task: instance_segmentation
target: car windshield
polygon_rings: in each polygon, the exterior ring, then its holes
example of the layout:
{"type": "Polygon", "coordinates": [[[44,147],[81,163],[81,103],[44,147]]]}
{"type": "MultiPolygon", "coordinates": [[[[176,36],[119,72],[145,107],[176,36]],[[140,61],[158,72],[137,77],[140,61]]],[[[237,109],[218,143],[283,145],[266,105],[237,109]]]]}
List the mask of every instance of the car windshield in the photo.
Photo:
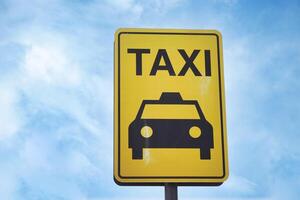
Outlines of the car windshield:
{"type": "Polygon", "coordinates": [[[198,113],[195,105],[191,104],[145,104],[144,110],[143,110],[141,118],[144,119],[200,119],[200,117],[198,113]]]}

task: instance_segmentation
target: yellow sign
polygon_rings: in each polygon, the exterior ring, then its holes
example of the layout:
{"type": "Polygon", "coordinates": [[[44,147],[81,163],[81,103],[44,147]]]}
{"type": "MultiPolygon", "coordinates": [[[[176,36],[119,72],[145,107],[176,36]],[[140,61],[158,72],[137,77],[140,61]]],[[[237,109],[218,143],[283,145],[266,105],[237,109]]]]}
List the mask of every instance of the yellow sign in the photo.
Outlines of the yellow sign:
{"type": "Polygon", "coordinates": [[[218,31],[201,30],[136,29],[119,29],[115,34],[114,59],[115,65],[114,82],[115,86],[114,93],[114,177],[117,184],[153,184],[176,183],[183,185],[218,185],[224,182],[228,176],[228,167],[226,129],[222,45],[221,35],[218,31]]]}

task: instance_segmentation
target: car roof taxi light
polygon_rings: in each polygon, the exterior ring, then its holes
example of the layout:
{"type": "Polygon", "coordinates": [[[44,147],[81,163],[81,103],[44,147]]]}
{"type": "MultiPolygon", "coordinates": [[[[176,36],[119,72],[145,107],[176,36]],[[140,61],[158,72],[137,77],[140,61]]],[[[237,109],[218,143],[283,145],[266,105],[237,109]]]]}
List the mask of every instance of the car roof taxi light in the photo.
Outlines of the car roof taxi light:
{"type": "Polygon", "coordinates": [[[159,100],[160,102],[167,103],[179,103],[183,101],[182,97],[181,97],[180,93],[176,92],[163,92],[161,95],[161,96],[159,100]]]}

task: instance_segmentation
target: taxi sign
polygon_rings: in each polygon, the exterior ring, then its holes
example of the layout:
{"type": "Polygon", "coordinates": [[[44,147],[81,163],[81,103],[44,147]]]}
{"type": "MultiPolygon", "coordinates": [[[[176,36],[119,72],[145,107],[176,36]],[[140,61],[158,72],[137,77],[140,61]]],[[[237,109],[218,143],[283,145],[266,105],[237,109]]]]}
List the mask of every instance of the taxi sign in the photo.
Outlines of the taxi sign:
{"type": "Polygon", "coordinates": [[[120,185],[144,185],[172,183],[183,185],[220,185],[228,178],[228,167],[226,129],[222,46],[221,33],[211,30],[179,30],[157,29],[120,29],[115,33],[114,54],[114,170],[114,181],[120,185]]]}

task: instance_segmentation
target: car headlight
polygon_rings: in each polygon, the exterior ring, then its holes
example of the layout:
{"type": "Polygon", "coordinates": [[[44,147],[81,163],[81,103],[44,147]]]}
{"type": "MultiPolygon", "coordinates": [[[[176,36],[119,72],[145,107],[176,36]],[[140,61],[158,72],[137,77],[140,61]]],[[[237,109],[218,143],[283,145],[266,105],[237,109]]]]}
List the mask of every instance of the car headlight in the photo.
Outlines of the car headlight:
{"type": "Polygon", "coordinates": [[[192,126],[189,130],[189,135],[193,138],[199,138],[201,135],[201,129],[200,128],[196,126],[192,126]]]}
{"type": "Polygon", "coordinates": [[[145,138],[150,138],[152,136],[153,132],[152,128],[149,126],[143,126],[141,130],[141,135],[145,138]]]}

